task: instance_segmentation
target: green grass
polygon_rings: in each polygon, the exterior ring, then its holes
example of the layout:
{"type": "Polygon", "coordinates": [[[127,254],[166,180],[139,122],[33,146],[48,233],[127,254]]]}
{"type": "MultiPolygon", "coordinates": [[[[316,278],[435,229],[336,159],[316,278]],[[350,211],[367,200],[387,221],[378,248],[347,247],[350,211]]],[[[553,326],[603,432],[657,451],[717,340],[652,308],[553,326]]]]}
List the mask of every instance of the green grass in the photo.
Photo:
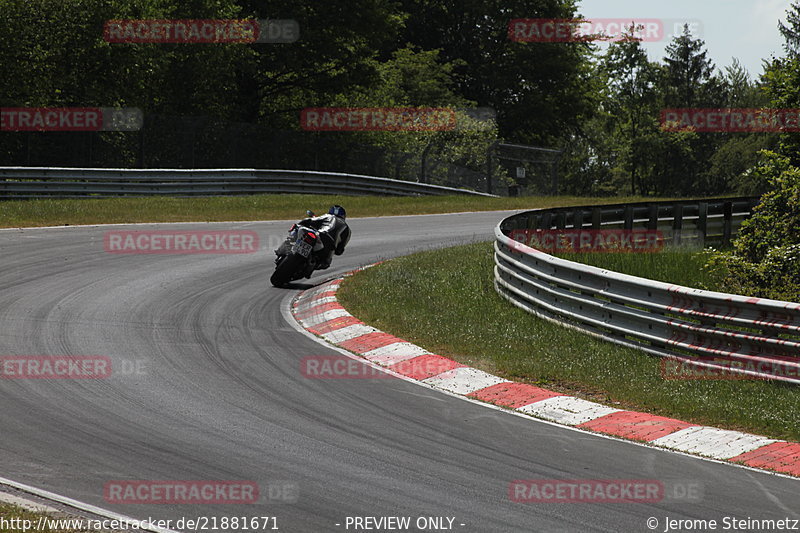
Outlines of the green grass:
{"type": "Polygon", "coordinates": [[[683,248],[667,248],[657,253],[572,253],[556,254],[561,258],[631,275],[689,287],[720,291],[724,291],[723,283],[721,279],[703,268],[708,259],[705,253],[700,250],[683,248]]]}
{"type": "Polygon", "coordinates": [[[464,196],[426,197],[333,196],[318,195],[257,195],[247,196],[184,198],[161,197],[141,198],[79,199],[44,199],[13,201],[0,201],[0,227],[16,227],[110,223],[272,220],[296,220],[304,216],[307,209],[325,213],[330,205],[338,203],[346,207],[349,216],[355,217],[499,210],[599,204],[603,203],[645,201],[640,198],[546,197],[489,198],[464,196]]]}
{"type": "Polygon", "coordinates": [[[364,322],[420,345],[431,351],[509,379],[530,383],[620,408],[644,411],[697,423],[745,431],[781,439],[800,440],[800,389],[791,385],[758,381],[682,381],[662,379],[659,358],[584,335],[537,318],[515,307],[497,295],[493,285],[493,256],[490,242],[441,250],[424,252],[389,261],[346,279],[338,295],[346,308],[364,322]]]}

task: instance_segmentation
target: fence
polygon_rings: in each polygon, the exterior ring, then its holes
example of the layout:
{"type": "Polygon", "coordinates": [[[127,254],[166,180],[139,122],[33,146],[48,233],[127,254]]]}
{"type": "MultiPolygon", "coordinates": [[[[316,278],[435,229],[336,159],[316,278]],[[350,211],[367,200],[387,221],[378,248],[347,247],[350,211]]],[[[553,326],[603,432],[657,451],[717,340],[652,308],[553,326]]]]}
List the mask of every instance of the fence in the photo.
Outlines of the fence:
{"type": "Polygon", "coordinates": [[[393,179],[417,181],[452,187],[487,191],[485,169],[476,163],[449,161],[433,147],[423,156],[423,149],[410,147],[405,151],[370,144],[356,133],[352,134],[300,131],[290,128],[298,120],[294,113],[274,117],[266,124],[235,122],[207,116],[176,116],[145,113],[142,130],[118,132],[20,132],[0,131],[0,165],[22,167],[126,168],[149,169],[168,168],[191,169],[245,168],[321,171],[388,177],[393,179]]]}
{"type": "Polygon", "coordinates": [[[495,229],[495,286],[500,295],[528,312],[619,344],[677,360],[689,366],[714,372],[800,383],[800,304],[699,290],[631,276],[561,259],[527,246],[510,238],[513,230],[590,229],[624,228],[663,229],[677,241],[687,234],[707,239],[729,240],[757,203],[758,198],[737,198],[721,200],[668,202],[569,208],[524,212],[504,219],[495,229]]]}

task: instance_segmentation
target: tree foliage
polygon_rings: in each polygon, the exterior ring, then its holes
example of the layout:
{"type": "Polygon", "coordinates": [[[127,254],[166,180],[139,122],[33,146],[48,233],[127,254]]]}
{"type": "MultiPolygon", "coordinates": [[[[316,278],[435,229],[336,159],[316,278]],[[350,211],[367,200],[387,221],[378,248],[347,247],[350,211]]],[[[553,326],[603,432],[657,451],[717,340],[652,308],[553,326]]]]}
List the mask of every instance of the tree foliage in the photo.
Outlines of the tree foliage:
{"type": "Polygon", "coordinates": [[[763,195],[752,216],[743,222],[733,250],[716,254],[709,263],[709,268],[723,272],[726,284],[733,292],[767,298],[800,302],[800,234],[796,231],[800,224],[800,168],[793,166],[788,158],[769,151],[761,151],[761,160],[753,172],[762,180],[766,181],[769,191],[763,195]]]}
{"type": "Polygon", "coordinates": [[[64,134],[0,132],[0,157],[5,164],[27,164],[32,153],[39,153],[38,164],[115,165],[165,166],[276,165],[350,171],[361,154],[370,153],[370,173],[405,166],[408,179],[419,177],[422,155],[481,173],[487,147],[496,141],[563,149],[560,166],[562,192],[603,194],[692,195],[764,190],[753,169],[760,149],[776,149],[800,164],[800,143],[795,135],[663,131],[660,111],[672,107],[800,107],[800,66],[795,58],[800,12],[794,4],[781,30],[787,38],[788,57],[770,61],[762,78],[756,80],[736,61],[721,71],[710,61],[704,42],[691,34],[688,27],[668,45],[665,58],[652,61],[632,33],[603,52],[590,42],[517,42],[508,38],[508,21],[517,18],[579,19],[575,0],[277,0],[268,3],[253,0],[0,0],[0,51],[6,76],[0,77],[0,105],[5,107],[100,106],[138,107],[146,114],[143,133],[64,134]],[[284,44],[122,44],[103,41],[103,22],[118,19],[238,18],[295,19],[300,25],[300,40],[284,44]],[[321,106],[433,106],[494,109],[497,120],[475,124],[463,113],[465,128],[446,133],[320,133],[299,131],[299,113],[303,108],[321,106]]]}

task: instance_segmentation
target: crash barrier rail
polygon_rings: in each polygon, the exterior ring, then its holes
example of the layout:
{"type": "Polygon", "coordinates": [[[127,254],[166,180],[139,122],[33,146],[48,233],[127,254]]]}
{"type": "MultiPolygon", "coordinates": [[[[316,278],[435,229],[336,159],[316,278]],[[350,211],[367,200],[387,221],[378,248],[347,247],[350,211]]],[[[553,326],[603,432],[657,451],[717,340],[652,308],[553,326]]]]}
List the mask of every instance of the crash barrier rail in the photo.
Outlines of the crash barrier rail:
{"type": "Polygon", "coordinates": [[[469,190],[369,176],[327,172],[288,170],[224,169],[120,169],[44,167],[0,167],[0,199],[115,197],[123,196],[136,197],[158,195],[181,196],[210,196],[278,193],[411,196],[426,195],[475,195],[489,197],[493,195],[469,190]]]}
{"type": "Polygon", "coordinates": [[[558,258],[519,242],[539,230],[608,230],[612,228],[660,230],[675,242],[688,234],[696,238],[729,240],[758,201],[757,197],[713,200],[668,202],[564,208],[523,212],[504,219],[495,229],[495,287],[500,295],[519,307],[535,315],[613,342],[667,358],[663,367],[674,364],[675,374],[664,377],[695,379],[727,377],[733,379],[769,379],[800,383],[800,304],[694,289],[632,276],[558,258]]]}

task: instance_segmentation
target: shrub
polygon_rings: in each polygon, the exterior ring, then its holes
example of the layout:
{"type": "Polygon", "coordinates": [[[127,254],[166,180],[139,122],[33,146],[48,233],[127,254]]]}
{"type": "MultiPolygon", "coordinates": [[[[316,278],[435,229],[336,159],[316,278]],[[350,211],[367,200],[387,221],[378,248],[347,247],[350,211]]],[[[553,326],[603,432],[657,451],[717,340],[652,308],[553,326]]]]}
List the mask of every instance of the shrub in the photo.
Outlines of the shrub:
{"type": "Polygon", "coordinates": [[[754,174],[768,183],[771,190],[762,196],[760,203],[755,209],[753,216],[743,223],[732,251],[714,253],[705,267],[722,275],[730,291],[752,296],[783,300],[800,301],[800,217],[800,169],[791,165],[789,159],[772,152],[762,151],[760,164],[754,169],[754,174]]]}

